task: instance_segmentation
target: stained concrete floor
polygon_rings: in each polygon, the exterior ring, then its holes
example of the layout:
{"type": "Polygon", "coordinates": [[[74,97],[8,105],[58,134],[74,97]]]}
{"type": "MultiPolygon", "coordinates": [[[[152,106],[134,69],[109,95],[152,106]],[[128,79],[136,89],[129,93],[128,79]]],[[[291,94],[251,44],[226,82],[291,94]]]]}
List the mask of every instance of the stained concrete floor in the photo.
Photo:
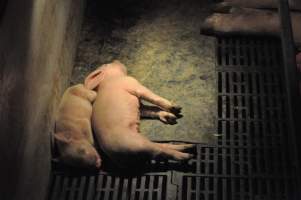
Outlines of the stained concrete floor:
{"type": "Polygon", "coordinates": [[[203,143],[213,142],[216,134],[217,96],[217,81],[214,60],[214,38],[199,35],[199,26],[206,14],[204,8],[208,4],[203,1],[192,0],[182,1],[177,0],[161,1],[144,1],[129,0],[120,2],[118,7],[116,1],[110,1],[111,5],[106,6],[100,4],[100,1],[88,1],[87,12],[82,31],[81,41],[78,47],[76,62],[71,82],[72,84],[82,82],[85,76],[99,65],[117,59],[126,65],[130,74],[156,93],[182,106],[184,117],[178,120],[178,125],[166,125],[156,120],[143,120],[141,124],[141,132],[153,140],[164,140],[183,141],[203,143]]]}

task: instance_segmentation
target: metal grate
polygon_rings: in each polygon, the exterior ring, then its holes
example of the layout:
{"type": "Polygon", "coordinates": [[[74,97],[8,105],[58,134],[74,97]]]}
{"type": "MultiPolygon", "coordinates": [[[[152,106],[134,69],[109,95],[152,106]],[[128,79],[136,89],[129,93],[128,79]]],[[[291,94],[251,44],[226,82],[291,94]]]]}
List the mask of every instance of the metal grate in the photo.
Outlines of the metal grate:
{"type": "Polygon", "coordinates": [[[231,200],[235,199],[254,200],[283,200],[300,199],[300,191],[298,183],[299,178],[292,146],[296,144],[289,132],[287,106],[283,74],[283,67],[280,42],[276,39],[268,38],[230,37],[232,38],[218,38],[216,47],[218,82],[218,131],[220,135],[216,145],[208,146],[201,145],[197,146],[197,157],[190,163],[194,169],[191,174],[185,174],[181,177],[179,195],[182,199],[231,200]]]}
{"type": "Polygon", "coordinates": [[[219,148],[215,149],[216,154],[225,158],[231,158],[234,162],[243,164],[245,170],[233,170],[242,174],[249,173],[249,175],[261,174],[262,176],[269,175],[275,175],[287,177],[293,176],[297,169],[294,168],[293,148],[290,147],[295,143],[291,139],[287,122],[288,118],[286,98],[284,90],[283,67],[280,42],[276,39],[248,38],[239,37],[237,38],[225,38],[217,40],[217,56],[219,61],[217,65],[218,73],[218,131],[221,136],[218,141],[219,148]],[[235,66],[233,60],[239,60],[235,66]],[[233,61],[227,63],[226,60],[233,61]]]}
{"type": "MultiPolygon", "coordinates": [[[[70,200],[75,199],[138,200],[162,200],[166,199],[191,200],[216,200],[300,200],[299,170],[297,166],[293,147],[296,143],[291,136],[288,120],[288,105],[285,90],[282,59],[280,42],[276,39],[270,38],[242,37],[232,37],[230,38],[218,38],[216,45],[216,62],[218,78],[218,120],[218,138],[216,144],[208,145],[198,144],[194,152],[196,156],[187,163],[176,163],[169,161],[152,161],[144,170],[145,174],[123,177],[111,172],[78,173],[70,173],[69,169],[54,168],[50,189],[50,200],[55,199],[70,200]]],[[[109,164],[106,169],[113,169],[109,164]]]]}
{"type": "Polygon", "coordinates": [[[52,176],[53,177],[51,188],[50,187],[51,193],[50,200],[97,200],[155,200],[166,199],[167,186],[167,182],[168,176],[156,174],[157,175],[144,175],[137,177],[129,177],[113,176],[105,174],[91,175],[69,175],[57,173],[52,176]]]}
{"type": "Polygon", "coordinates": [[[220,199],[231,200],[272,200],[295,199],[294,194],[295,190],[291,186],[292,180],[288,179],[266,178],[253,178],[231,177],[222,177],[190,176],[183,176],[183,180],[180,197],[184,200],[197,200],[201,199],[212,200],[220,199]]]}

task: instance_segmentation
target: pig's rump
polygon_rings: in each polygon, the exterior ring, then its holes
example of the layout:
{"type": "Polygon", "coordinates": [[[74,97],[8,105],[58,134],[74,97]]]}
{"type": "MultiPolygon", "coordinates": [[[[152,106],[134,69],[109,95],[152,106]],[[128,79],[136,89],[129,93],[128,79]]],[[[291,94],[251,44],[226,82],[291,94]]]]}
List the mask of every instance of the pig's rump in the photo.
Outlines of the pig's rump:
{"type": "Polygon", "coordinates": [[[103,131],[103,133],[97,135],[97,140],[99,143],[100,147],[107,156],[109,156],[115,164],[120,167],[129,167],[133,165],[137,164],[137,162],[143,163],[152,158],[154,153],[151,147],[152,143],[149,140],[139,133],[129,129],[122,129],[116,128],[116,129],[108,131],[110,132],[103,131]]]}

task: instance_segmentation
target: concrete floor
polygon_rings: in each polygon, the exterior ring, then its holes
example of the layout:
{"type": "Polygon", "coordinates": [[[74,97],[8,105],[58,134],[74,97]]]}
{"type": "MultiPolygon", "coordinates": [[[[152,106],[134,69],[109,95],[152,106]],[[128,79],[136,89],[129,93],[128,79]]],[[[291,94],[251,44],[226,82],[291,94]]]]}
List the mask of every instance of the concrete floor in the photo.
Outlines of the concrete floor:
{"type": "Polygon", "coordinates": [[[174,0],[164,1],[150,1],[144,2],[132,0],[123,1],[119,7],[111,1],[112,6],[104,7],[100,3],[89,1],[86,16],[82,31],[82,35],[78,50],[76,62],[71,83],[82,82],[85,76],[92,70],[101,64],[117,59],[124,63],[128,68],[129,73],[157,94],[175,102],[183,107],[183,113],[184,117],[179,120],[177,125],[165,125],[159,121],[151,120],[143,120],[141,126],[141,132],[153,140],[171,140],[204,143],[213,142],[216,134],[217,96],[217,81],[214,60],[214,38],[199,35],[199,27],[206,14],[204,10],[205,2],[193,0],[183,1],[174,0]]]}

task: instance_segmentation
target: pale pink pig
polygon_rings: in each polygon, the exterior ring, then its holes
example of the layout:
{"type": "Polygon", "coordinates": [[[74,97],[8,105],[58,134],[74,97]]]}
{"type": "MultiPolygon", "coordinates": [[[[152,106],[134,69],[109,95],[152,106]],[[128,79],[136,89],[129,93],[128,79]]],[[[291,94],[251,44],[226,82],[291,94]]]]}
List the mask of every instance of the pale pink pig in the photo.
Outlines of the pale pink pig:
{"type": "Polygon", "coordinates": [[[68,88],[64,93],[59,106],[56,118],[54,138],[59,152],[59,158],[62,162],[73,166],[80,167],[99,168],[101,164],[101,159],[99,155],[94,147],[94,142],[92,132],[91,123],[92,107],[92,103],[95,99],[97,95],[95,91],[85,88],[83,84],[79,84],[68,88]]]}
{"type": "Polygon", "coordinates": [[[127,75],[127,71],[124,65],[117,60],[111,63],[103,65],[91,73],[85,80],[85,86],[90,89],[96,89],[98,93],[97,97],[93,105],[92,124],[98,142],[103,151],[120,167],[125,167],[133,165],[140,160],[150,159],[159,157],[163,158],[172,159],[180,161],[190,159],[193,155],[181,151],[194,146],[189,144],[176,144],[158,143],[152,142],[141,134],[139,130],[140,119],[141,115],[156,118],[160,118],[163,122],[173,124],[181,110],[179,106],[174,105],[169,101],[157,95],[142,85],[134,78],[127,75]],[[145,106],[140,107],[140,100],[145,100],[158,106],[163,110],[153,110],[145,106]]]}
{"type": "MultiPolygon", "coordinates": [[[[201,26],[202,33],[210,35],[231,35],[235,34],[244,35],[260,35],[275,36],[280,37],[281,31],[281,26],[279,17],[278,13],[274,11],[257,9],[249,8],[233,7],[225,8],[219,7],[214,10],[217,12],[207,17],[201,26]]],[[[301,12],[291,12],[292,26],[294,35],[294,39],[296,46],[301,47],[301,12]]]]}

